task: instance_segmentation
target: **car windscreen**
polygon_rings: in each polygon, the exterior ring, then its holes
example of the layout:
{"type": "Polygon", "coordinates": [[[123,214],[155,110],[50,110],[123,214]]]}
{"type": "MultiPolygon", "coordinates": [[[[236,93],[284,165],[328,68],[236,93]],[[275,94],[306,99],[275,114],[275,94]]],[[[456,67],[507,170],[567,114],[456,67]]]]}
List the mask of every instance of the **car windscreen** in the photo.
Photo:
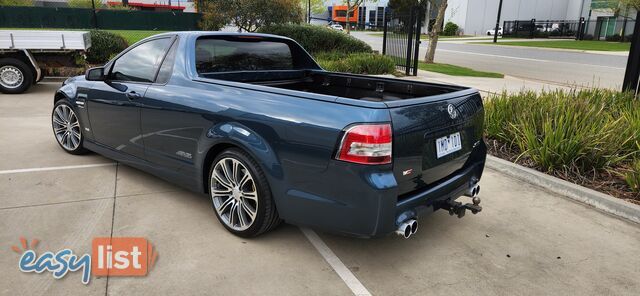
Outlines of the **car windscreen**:
{"type": "Polygon", "coordinates": [[[270,40],[243,38],[228,38],[224,39],[212,38],[200,38],[196,41],[195,56],[195,63],[198,74],[208,74],[226,72],[251,71],[278,70],[295,70],[294,61],[291,48],[289,44],[282,42],[270,40]]]}

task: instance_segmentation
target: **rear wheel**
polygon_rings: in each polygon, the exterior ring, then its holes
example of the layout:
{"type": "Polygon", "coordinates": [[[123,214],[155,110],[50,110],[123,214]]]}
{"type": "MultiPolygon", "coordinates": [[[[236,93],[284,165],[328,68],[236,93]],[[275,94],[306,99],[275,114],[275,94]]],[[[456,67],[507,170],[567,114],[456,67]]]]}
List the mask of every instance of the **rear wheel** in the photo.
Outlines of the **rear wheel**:
{"type": "Polygon", "coordinates": [[[83,146],[83,140],[80,121],[69,103],[63,100],[59,100],[54,106],[52,114],[52,128],[57,142],[63,150],[71,154],[82,154],[88,152],[83,146]]]}
{"type": "Polygon", "coordinates": [[[209,173],[210,186],[209,190],[214,210],[219,220],[227,230],[236,235],[243,237],[253,237],[275,228],[280,222],[265,175],[255,161],[246,153],[238,149],[229,149],[224,151],[215,158],[209,173]]]}
{"type": "Polygon", "coordinates": [[[29,66],[20,60],[12,58],[4,58],[0,60],[0,92],[10,94],[17,94],[25,91],[33,84],[34,76],[33,72],[29,66]]]}

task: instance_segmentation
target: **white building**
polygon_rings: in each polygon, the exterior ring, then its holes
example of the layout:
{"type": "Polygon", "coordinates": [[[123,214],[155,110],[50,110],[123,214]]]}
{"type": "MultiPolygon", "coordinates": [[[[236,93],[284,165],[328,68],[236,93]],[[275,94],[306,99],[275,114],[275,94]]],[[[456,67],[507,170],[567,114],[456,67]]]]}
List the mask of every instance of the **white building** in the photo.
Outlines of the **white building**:
{"type": "MultiPolygon", "coordinates": [[[[591,0],[503,0],[503,4],[500,25],[505,21],[524,20],[577,20],[581,17],[588,18],[591,5],[591,0]]],[[[456,23],[462,29],[464,34],[469,35],[484,35],[487,30],[495,27],[499,4],[500,0],[450,0],[445,15],[445,23],[449,21],[456,23]]]]}

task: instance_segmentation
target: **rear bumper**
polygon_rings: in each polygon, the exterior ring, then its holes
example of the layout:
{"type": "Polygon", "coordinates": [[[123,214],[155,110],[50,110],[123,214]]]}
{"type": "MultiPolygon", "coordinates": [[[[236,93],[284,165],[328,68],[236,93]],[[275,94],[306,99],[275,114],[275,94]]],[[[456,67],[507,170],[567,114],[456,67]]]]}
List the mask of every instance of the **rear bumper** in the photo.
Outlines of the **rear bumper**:
{"type": "Polygon", "coordinates": [[[424,216],[442,208],[448,200],[455,200],[481,179],[486,159],[486,147],[483,141],[474,149],[462,168],[437,182],[416,192],[405,195],[399,200],[397,183],[389,168],[356,170],[345,163],[334,163],[312,185],[308,184],[305,189],[313,190],[313,194],[306,190],[290,189],[286,192],[285,197],[278,205],[278,209],[283,219],[290,223],[309,226],[330,232],[360,237],[378,237],[392,233],[406,219],[424,216]]]}

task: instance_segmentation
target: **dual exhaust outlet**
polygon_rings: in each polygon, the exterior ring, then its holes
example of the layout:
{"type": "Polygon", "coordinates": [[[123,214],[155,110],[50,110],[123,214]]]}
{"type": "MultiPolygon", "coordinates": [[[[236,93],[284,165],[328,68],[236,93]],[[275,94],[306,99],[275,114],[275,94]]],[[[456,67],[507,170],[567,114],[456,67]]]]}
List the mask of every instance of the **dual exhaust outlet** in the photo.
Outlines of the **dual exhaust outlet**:
{"type": "MultiPolygon", "coordinates": [[[[480,189],[480,185],[475,184],[466,191],[464,195],[472,198],[473,204],[470,204],[462,206],[461,204],[454,207],[457,209],[462,210],[462,214],[459,213],[458,216],[460,217],[464,216],[464,210],[468,208],[475,214],[483,209],[479,205],[481,201],[479,197],[480,189]]],[[[418,228],[418,224],[417,220],[413,219],[407,219],[399,225],[395,233],[407,239],[417,232],[418,228]]],[[[450,207],[450,214],[454,209],[450,207]]]]}
{"type": "Polygon", "coordinates": [[[409,219],[400,224],[400,225],[396,231],[396,234],[405,238],[406,239],[410,238],[411,236],[417,232],[418,228],[418,224],[417,220],[413,219],[409,219]]]}
{"type": "Polygon", "coordinates": [[[474,198],[478,196],[480,192],[480,185],[476,184],[475,185],[471,187],[465,192],[465,196],[471,197],[474,198]]]}

